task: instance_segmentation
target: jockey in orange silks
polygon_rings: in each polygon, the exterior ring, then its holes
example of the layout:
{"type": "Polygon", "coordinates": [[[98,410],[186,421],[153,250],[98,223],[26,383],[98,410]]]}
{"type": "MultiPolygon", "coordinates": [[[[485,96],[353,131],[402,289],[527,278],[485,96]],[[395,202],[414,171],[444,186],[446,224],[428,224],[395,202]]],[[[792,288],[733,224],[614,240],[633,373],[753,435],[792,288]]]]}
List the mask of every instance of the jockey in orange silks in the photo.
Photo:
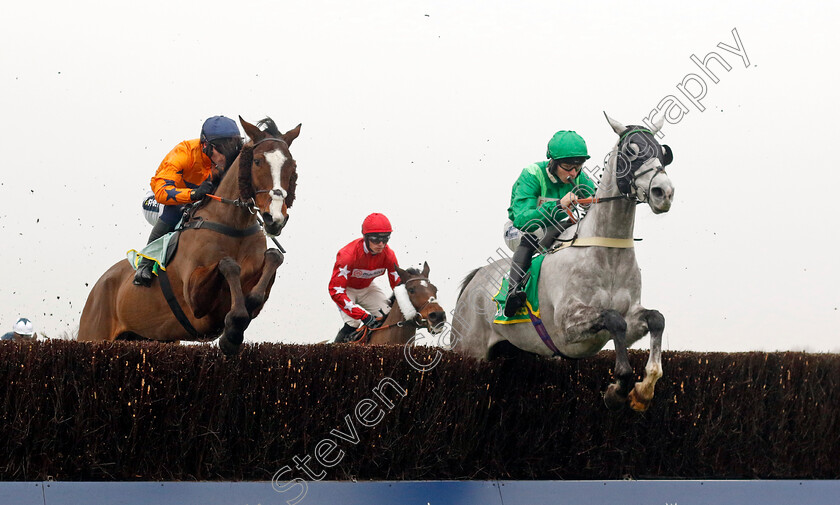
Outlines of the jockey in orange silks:
{"type": "MultiPolygon", "coordinates": [[[[213,116],[205,121],[202,127],[200,138],[181,142],[166,155],[151,180],[151,185],[156,201],[165,206],[153,228],[148,240],[148,244],[174,230],[181,217],[184,205],[202,200],[213,188],[212,172],[214,168],[222,172],[230,166],[238,155],[242,147],[242,139],[237,125],[233,120],[223,116],[213,116]]],[[[134,279],[134,285],[147,286],[151,284],[153,262],[144,256],[138,264],[134,279]]]]}

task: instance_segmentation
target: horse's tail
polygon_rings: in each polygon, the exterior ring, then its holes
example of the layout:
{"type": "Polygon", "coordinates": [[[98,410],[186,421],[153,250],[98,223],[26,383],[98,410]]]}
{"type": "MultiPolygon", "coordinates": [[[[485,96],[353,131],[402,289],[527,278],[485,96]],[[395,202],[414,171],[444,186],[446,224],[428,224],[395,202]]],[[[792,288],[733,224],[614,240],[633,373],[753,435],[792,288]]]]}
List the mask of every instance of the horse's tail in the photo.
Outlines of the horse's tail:
{"type": "Polygon", "coordinates": [[[461,282],[459,292],[457,297],[456,302],[460,300],[461,295],[462,295],[464,290],[467,286],[481,269],[481,267],[479,267],[470,272],[461,282]]]}

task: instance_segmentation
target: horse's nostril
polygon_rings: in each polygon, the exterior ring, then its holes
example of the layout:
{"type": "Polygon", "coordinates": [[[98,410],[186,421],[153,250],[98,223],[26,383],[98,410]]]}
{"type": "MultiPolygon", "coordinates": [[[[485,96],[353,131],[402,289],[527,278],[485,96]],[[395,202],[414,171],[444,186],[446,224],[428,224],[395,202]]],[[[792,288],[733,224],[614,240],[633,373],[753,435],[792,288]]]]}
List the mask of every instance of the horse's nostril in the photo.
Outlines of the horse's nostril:
{"type": "Polygon", "coordinates": [[[664,197],[664,192],[661,188],[657,187],[653,188],[652,188],[651,192],[652,196],[658,199],[660,199],[664,197]]]}
{"type": "Polygon", "coordinates": [[[445,312],[440,311],[436,311],[429,314],[429,320],[436,324],[440,323],[445,321],[446,317],[445,316],[445,312]]]}

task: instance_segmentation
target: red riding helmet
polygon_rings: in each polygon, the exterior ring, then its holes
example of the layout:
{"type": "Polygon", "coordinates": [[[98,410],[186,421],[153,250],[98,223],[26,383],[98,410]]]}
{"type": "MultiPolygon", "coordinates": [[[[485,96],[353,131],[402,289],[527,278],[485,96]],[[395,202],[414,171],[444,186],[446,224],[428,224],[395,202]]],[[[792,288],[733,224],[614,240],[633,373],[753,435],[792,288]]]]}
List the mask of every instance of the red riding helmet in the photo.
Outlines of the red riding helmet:
{"type": "Polygon", "coordinates": [[[362,234],[365,235],[372,233],[391,233],[392,229],[391,224],[387,217],[379,213],[372,213],[364,219],[362,226],[362,234]]]}

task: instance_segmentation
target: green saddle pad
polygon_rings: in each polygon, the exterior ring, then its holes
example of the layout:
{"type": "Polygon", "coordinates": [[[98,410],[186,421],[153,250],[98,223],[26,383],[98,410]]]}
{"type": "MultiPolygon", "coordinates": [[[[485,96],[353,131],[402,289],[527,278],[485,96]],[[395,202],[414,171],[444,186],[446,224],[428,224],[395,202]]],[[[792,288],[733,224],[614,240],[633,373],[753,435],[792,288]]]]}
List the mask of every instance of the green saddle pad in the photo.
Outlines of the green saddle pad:
{"type": "MultiPolygon", "coordinates": [[[[497,308],[494,318],[494,324],[513,324],[531,321],[525,306],[519,309],[515,315],[509,318],[504,315],[505,300],[507,295],[509,282],[509,273],[503,280],[499,291],[493,298],[497,308]]],[[[540,255],[533,259],[529,271],[530,275],[525,287],[526,299],[526,305],[530,307],[535,316],[539,317],[538,282],[542,263],[546,255],[540,255]]]]}

